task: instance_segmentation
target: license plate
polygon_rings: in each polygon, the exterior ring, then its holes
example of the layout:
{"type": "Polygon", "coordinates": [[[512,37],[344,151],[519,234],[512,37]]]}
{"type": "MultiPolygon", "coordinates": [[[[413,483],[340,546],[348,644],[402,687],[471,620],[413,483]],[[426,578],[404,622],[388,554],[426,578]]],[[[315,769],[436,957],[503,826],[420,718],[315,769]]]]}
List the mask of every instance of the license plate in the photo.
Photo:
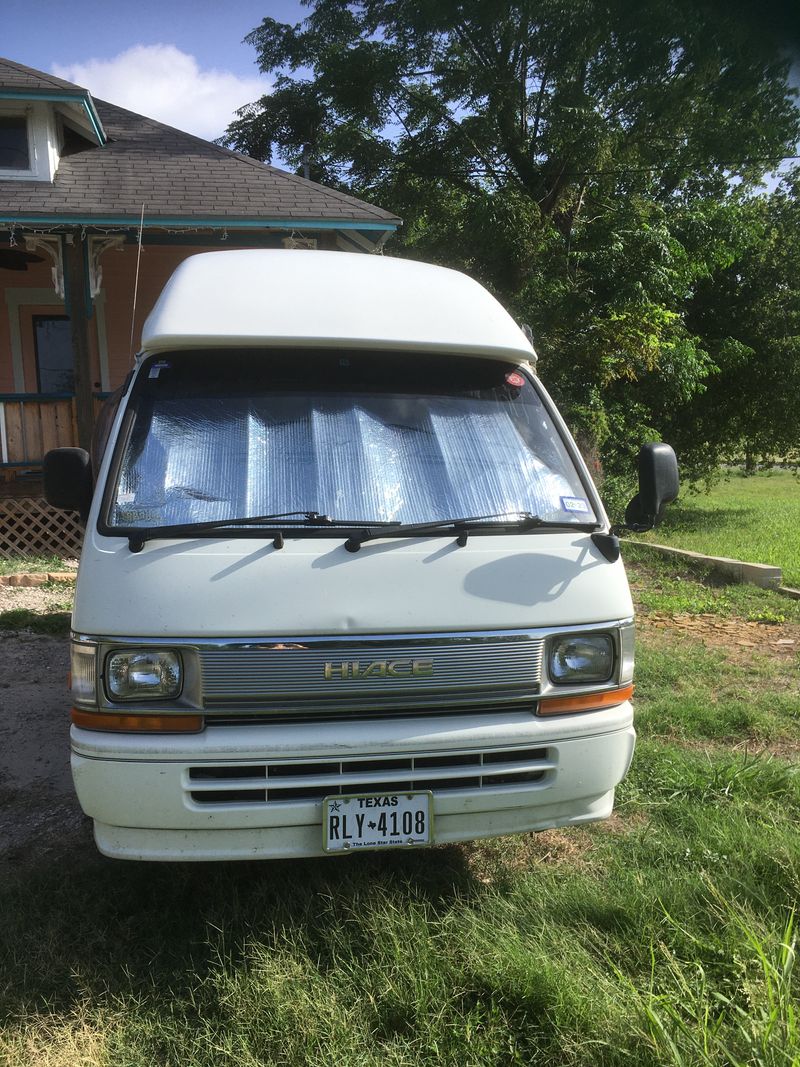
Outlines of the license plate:
{"type": "Polygon", "coordinates": [[[428,790],[408,793],[331,796],[323,798],[323,849],[328,852],[364,849],[397,848],[429,845],[432,840],[432,794],[428,790]]]}

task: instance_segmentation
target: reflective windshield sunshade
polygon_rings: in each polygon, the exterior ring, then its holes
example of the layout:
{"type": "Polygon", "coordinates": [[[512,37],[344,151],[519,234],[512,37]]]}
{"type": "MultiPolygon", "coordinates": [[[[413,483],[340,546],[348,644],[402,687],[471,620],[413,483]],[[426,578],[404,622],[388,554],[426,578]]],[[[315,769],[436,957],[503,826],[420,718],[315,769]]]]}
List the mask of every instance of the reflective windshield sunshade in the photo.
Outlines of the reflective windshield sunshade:
{"type": "Polygon", "coordinates": [[[509,385],[507,364],[474,358],[355,353],[342,360],[329,353],[226,353],[178,354],[160,362],[158,376],[141,376],[134,402],[136,415],[125,445],[109,516],[110,525],[136,528],[204,522],[249,515],[309,511],[366,522],[424,523],[456,516],[534,514],[545,520],[576,523],[594,522],[595,516],[573,464],[532,383],[509,385]]]}

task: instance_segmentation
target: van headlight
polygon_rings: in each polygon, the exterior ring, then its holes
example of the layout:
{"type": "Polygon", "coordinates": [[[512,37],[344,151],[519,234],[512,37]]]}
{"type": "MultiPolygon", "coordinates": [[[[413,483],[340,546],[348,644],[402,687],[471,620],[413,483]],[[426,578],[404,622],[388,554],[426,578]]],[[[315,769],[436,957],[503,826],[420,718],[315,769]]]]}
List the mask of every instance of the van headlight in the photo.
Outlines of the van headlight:
{"type": "Polygon", "coordinates": [[[164,700],[176,698],[180,694],[182,685],[182,667],[180,658],[177,652],[143,649],[113,651],[107,658],[105,675],[106,689],[111,700],[156,699],[164,700]]]}
{"type": "Polygon", "coordinates": [[[613,637],[609,634],[570,634],[554,637],[550,640],[548,669],[550,678],[554,684],[602,683],[610,680],[614,670],[615,658],[613,637]]]}

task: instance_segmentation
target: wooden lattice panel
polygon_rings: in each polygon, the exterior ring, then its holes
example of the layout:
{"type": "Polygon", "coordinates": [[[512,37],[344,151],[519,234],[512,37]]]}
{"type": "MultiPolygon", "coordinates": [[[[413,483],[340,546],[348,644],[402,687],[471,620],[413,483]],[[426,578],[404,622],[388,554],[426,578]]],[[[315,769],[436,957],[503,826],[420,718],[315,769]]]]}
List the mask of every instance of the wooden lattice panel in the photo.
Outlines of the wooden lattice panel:
{"type": "Polygon", "coordinates": [[[84,531],[79,523],[77,515],[52,508],[42,499],[21,497],[17,498],[0,499],[0,558],[15,558],[33,555],[60,556],[64,558],[77,557],[80,553],[84,531]]]}

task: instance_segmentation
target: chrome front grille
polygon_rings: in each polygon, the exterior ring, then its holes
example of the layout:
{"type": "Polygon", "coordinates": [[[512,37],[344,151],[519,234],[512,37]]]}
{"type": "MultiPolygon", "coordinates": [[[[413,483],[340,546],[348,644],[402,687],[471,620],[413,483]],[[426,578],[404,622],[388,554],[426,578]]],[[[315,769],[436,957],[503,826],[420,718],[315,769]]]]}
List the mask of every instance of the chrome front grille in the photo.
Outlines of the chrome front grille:
{"type": "Polygon", "coordinates": [[[455,703],[477,705],[505,700],[532,700],[539,690],[544,639],[523,631],[498,635],[487,634],[427,635],[411,637],[362,637],[343,640],[304,638],[200,648],[203,705],[209,712],[244,710],[257,704],[260,710],[277,712],[344,707],[353,710],[385,707],[444,706],[455,703]]]}
{"type": "Polygon", "coordinates": [[[368,793],[394,793],[415,790],[430,790],[443,797],[463,790],[540,788],[547,784],[556,767],[554,755],[548,748],[511,748],[482,751],[353,757],[345,760],[269,761],[250,764],[212,764],[189,767],[184,776],[184,792],[197,805],[256,805],[316,800],[329,795],[368,793]]]}
{"type": "MultiPolygon", "coordinates": [[[[490,701],[482,694],[471,702],[464,698],[461,702],[408,704],[385,698],[378,705],[374,700],[363,705],[352,700],[345,708],[338,705],[324,708],[312,707],[293,708],[289,713],[271,713],[269,719],[270,724],[312,722],[317,723],[384,719],[476,715],[494,715],[508,717],[509,713],[535,715],[537,710],[537,703],[528,696],[511,694],[501,702],[490,701]]],[[[263,714],[254,711],[238,713],[228,711],[219,713],[206,713],[205,718],[206,725],[220,727],[263,725],[265,720],[263,714]]]]}

